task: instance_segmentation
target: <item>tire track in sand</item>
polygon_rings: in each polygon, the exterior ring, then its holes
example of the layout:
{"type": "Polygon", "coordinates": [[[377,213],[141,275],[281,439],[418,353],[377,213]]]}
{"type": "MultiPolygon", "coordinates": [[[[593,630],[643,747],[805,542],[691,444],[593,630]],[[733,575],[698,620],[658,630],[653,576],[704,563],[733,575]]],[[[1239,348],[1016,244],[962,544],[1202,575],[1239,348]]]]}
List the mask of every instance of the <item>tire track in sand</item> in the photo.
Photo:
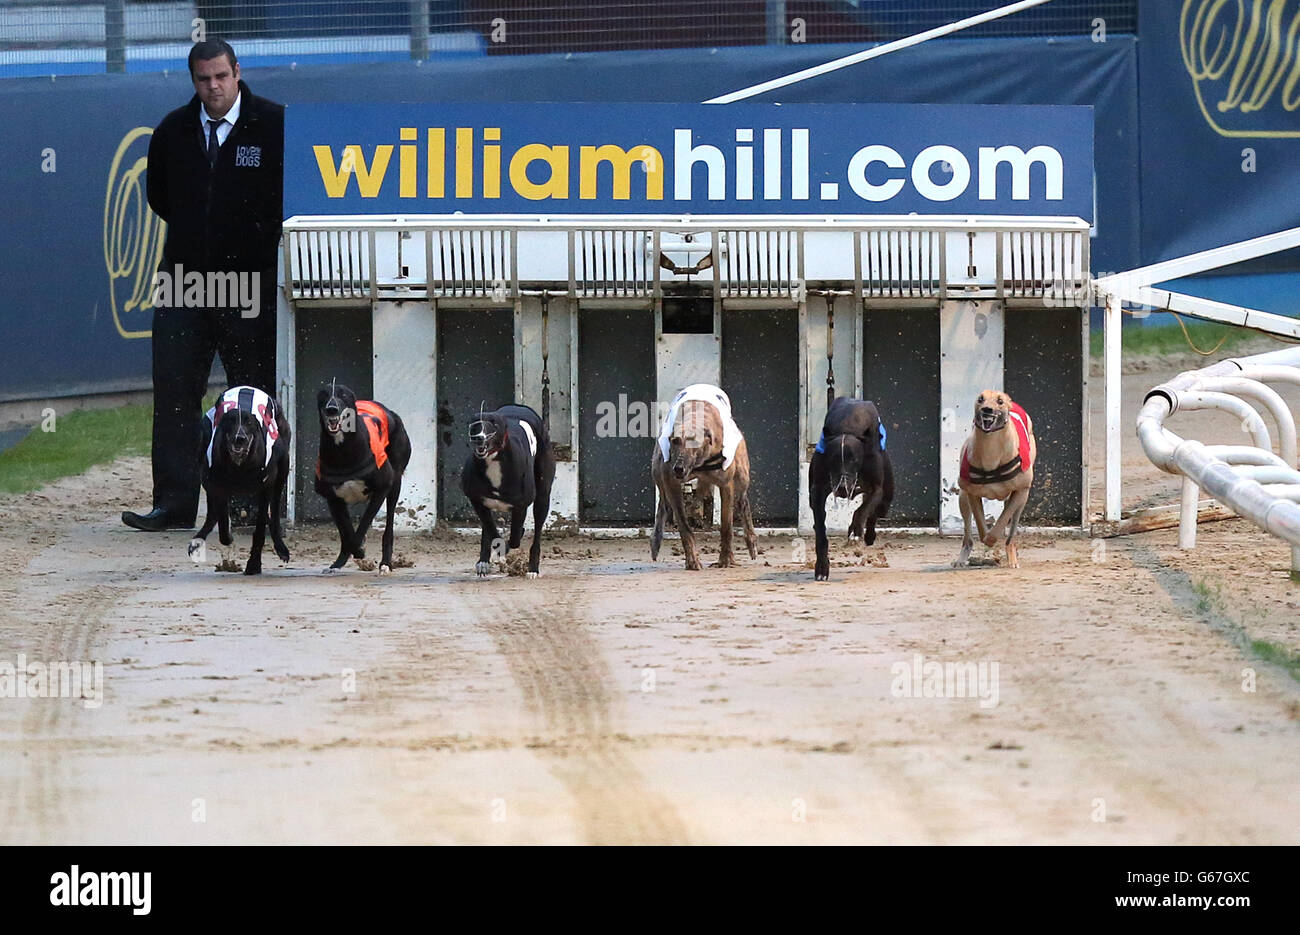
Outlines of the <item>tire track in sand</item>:
{"type": "MultiPolygon", "coordinates": [[[[82,699],[47,697],[10,702],[24,705],[15,743],[21,750],[11,776],[0,785],[1,797],[7,802],[4,839],[9,843],[48,843],[73,833],[78,821],[70,809],[69,799],[75,796],[75,780],[66,753],[84,748],[85,726],[71,706],[82,707],[82,699]]],[[[114,591],[96,587],[69,591],[19,588],[15,604],[5,609],[6,618],[26,625],[20,647],[13,647],[14,654],[25,652],[29,663],[100,662],[101,623],[113,603],[114,591]],[[47,609],[45,613],[33,612],[33,608],[47,609]],[[28,608],[26,615],[19,614],[22,607],[28,608]]]]}
{"type": "Polygon", "coordinates": [[[550,770],[568,789],[586,841],[591,844],[689,844],[687,829],[669,801],[651,789],[624,752],[612,728],[612,673],[586,628],[586,616],[570,591],[561,593],[521,588],[483,600],[472,599],[474,620],[490,634],[519,689],[537,730],[527,745],[549,762],[550,770]]]}

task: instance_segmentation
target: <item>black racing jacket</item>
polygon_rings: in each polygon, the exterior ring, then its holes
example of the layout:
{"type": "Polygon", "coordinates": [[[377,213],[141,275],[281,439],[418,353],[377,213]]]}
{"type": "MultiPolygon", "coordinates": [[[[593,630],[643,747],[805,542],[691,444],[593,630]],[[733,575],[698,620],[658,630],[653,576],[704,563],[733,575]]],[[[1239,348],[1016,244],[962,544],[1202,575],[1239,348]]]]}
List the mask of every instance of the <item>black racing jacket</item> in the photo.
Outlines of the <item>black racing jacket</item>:
{"type": "Polygon", "coordinates": [[[208,165],[201,102],[196,94],[188,104],[169,113],[154,131],[148,151],[147,196],[151,209],[168,224],[162,268],[178,264],[199,271],[271,272],[273,278],[282,220],[284,106],[252,95],[244,81],[239,82],[241,106],[239,118],[220,150],[215,165],[208,165]]]}

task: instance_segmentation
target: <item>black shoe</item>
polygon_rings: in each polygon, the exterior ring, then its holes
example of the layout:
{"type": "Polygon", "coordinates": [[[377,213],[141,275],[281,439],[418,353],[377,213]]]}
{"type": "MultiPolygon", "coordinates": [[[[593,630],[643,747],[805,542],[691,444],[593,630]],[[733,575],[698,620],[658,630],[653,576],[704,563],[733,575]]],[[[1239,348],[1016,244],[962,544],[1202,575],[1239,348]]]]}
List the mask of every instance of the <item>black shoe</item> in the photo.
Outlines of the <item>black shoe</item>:
{"type": "Polygon", "coordinates": [[[145,531],[160,531],[170,529],[193,529],[195,524],[193,518],[187,522],[180,519],[162,507],[154,507],[151,511],[143,515],[130,511],[124,511],[121,515],[123,523],[130,527],[145,531]]]}

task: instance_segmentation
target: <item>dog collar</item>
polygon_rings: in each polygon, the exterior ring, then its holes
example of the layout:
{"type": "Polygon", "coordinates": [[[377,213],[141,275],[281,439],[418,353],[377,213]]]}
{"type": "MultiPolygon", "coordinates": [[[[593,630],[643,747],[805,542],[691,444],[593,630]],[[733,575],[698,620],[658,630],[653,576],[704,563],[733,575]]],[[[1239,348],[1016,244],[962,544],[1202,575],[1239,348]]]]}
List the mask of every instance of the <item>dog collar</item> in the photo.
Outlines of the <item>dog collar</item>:
{"type": "Polygon", "coordinates": [[[972,465],[968,466],[970,480],[978,484],[992,484],[1011,480],[1021,473],[1021,457],[1017,454],[1012,459],[993,469],[981,469],[972,465]]]}

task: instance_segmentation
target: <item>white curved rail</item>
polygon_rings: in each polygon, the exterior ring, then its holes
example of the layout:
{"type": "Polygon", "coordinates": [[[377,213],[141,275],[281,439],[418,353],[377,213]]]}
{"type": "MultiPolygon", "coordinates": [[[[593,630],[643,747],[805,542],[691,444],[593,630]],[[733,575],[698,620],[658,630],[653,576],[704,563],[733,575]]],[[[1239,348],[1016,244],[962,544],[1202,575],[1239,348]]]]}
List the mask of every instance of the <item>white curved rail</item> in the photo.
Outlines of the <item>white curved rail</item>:
{"type": "Polygon", "coordinates": [[[1137,420],[1137,434],[1147,456],[1160,469],[1183,476],[1179,532],[1179,547],[1189,549],[1195,545],[1198,492],[1202,489],[1237,513],[1291,544],[1293,577],[1300,576],[1300,496],[1300,472],[1297,468],[1297,443],[1295,418],[1280,396],[1268,383],[1300,384],[1300,347],[1223,362],[1200,370],[1185,372],[1148,392],[1137,420]],[[1180,410],[1219,409],[1239,418],[1253,445],[1207,445],[1193,439],[1183,439],[1165,426],[1165,420],[1180,410]],[[1266,409],[1276,424],[1280,454],[1275,455],[1265,423],[1251,401],[1266,409]]]}

